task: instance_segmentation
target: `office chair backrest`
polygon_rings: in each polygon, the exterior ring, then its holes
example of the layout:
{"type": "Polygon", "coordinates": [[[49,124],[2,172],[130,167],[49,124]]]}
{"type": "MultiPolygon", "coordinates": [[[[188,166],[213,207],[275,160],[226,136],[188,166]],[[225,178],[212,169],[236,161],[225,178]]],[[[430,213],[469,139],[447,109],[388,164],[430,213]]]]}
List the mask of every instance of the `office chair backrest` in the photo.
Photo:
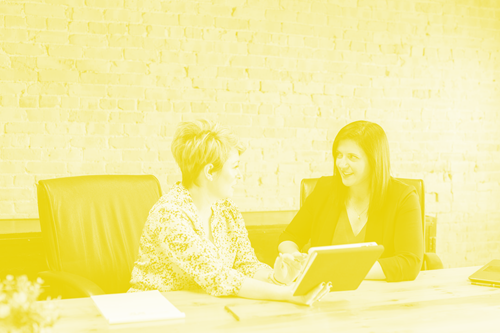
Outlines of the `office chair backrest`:
{"type": "Polygon", "coordinates": [[[46,251],[48,265],[51,270],[68,272],[80,275],[94,282],[106,293],[126,292],[129,287],[130,276],[137,254],[142,230],[151,208],[161,196],[161,187],[156,177],[149,175],[130,176],[126,175],[99,175],[61,178],[39,181],[37,188],[39,217],[46,251]]]}
{"type": "MultiPolygon", "coordinates": [[[[425,212],[425,200],[424,183],[422,179],[420,179],[394,178],[400,181],[415,188],[418,195],[421,209],[422,223],[423,230],[424,230],[425,212]]],[[[300,193],[300,206],[303,205],[307,197],[311,194],[314,189],[319,178],[308,178],[301,180],[300,193]]]]}

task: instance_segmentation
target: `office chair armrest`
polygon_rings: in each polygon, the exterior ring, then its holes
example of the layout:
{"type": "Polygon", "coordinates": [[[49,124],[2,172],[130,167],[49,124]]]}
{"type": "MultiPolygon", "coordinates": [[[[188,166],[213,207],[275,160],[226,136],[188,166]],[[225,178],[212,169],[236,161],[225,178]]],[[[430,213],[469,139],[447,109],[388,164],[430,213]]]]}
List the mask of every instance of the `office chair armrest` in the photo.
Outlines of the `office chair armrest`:
{"type": "Polygon", "coordinates": [[[443,269],[444,267],[442,262],[440,258],[434,253],[427,252],[425,253],[424,254],[424,261],[426,265],[426,269],[428,270],[443,269]]]}
{"type": "Polygon", "coordinates": [[[50,294],[57,296],[61,295],[64,298],[72,298],[89,297],[93,295],[101,295],[105,294],[103,290],[93,282],[81,276],[71,273],[59,271],[44,271],[38,273],[38,276],[44,280],[44,282],[50,286],[50,294]]]}

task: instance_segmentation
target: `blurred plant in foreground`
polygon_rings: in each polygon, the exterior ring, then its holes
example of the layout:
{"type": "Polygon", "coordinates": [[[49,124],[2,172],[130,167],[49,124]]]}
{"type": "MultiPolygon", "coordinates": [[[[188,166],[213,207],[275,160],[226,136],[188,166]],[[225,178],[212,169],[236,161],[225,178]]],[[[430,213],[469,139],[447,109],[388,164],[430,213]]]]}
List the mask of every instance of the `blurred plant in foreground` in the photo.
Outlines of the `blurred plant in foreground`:
{"type": "Polygon", "coordinates": [[[42,291],[41,287],[43,280],[38,278],[36,282],[31,282],[25,275],[15,278],[9,274],[4,281],[0,281],[0,332],[17,333],[35,333],[50,332],[51,328],[59,317],[59,312],[54,302],[49,299],[45,302],[37,302],[38,297],[42,291]]]}

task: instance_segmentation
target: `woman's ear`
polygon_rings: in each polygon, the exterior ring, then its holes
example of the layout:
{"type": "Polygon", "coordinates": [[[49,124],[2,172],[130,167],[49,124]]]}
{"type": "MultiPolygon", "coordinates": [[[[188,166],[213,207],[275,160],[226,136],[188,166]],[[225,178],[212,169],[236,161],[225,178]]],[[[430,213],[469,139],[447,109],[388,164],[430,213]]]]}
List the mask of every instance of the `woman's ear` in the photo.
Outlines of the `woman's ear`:
{"type": "Polygon", "coordinates": [[[203,172],[206,178],[210,181],[212,181],[214,176],[213,175],[213,168],[214,168],[212,164],[208,164],[203,168],[203,172]]]}

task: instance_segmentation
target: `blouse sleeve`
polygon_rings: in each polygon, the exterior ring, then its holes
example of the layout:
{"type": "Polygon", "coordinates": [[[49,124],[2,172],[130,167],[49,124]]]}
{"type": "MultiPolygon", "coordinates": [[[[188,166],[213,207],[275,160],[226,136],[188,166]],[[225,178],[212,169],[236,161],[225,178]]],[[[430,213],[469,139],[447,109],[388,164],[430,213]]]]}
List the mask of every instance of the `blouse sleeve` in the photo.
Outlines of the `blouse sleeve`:
{"type": "Polygon", "coordinates": [[[208,246],[208,241],[204,240],[197,235],[187,214],[180,209],[165,209],[161,214],[161,226],[157,230],[162,249],[182,270],[193,278],[195,282],[205,290],[209,294],[213,296],[220,296],[233,295],[237,294],[245,277],[242,273],[234,269],[225,267],[212,247],[208,246]]]}
{"type": "Polygon", "coordinates": [[[394,229],[394,248],[395,256],[384,258],[378,260],[389,282],[414,280],[420,271],[422,265],[423,255],[423,237],[421,212],[417,194],[413,190],[403,198],[397,211],[394,229]]]}
{"type": "Polygon", "coordinates": [[[251,245],[242,215],[237,208],[231,201],[227,200],[229,207],[229,212],[232,220],[231,227],[232,238],[231,243],[237,250],[234,266],[235,269],[248,277],[253,277],[258,270],[264,269],[272,271],[272,268],[266,264],[259,262],[251,245]]]}

